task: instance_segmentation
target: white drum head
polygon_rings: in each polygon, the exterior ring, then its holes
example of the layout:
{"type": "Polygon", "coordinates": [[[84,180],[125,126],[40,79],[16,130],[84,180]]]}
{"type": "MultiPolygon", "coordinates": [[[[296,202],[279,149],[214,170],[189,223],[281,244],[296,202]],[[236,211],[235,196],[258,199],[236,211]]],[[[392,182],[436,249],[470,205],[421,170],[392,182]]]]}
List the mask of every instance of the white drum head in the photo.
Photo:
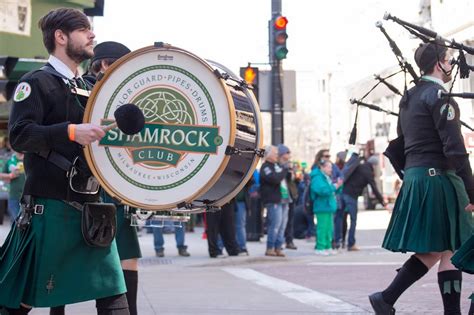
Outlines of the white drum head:
{"type": "Polygon", "coordinates": [[[133,103],[141,109],[145,117],[145,128],[138,134],[129,137],[116,128],[109,131],[102,140],[87,147],[85,151],[87,160],[94,174],[108,193],[125,203],[140,208],[152,210],[172,209],[182,202],[191,202],[207,191],[216,181],[222,173],[228,161],[225,151],[226,147],[234,144],[235,132],[235,115],[229,92],[225,88],[223,80],[217,77],[206,62],[186,51],[173,47],[160,48],[146,47],[127,55],[114,63],[95,87],[87,105],[84,121],[99,125],[109,124],[114,118],[114,111],[124,104],[133,103]]]}

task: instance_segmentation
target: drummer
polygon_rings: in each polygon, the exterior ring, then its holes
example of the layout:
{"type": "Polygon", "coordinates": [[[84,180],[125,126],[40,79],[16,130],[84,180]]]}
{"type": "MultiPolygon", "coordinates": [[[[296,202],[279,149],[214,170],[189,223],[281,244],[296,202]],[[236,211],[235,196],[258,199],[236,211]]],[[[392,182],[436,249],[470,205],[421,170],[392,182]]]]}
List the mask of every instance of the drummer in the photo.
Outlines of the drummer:
{"type": "MultiPolygon", "coordinates": [[[[126,216],[125,209],[126,206],[114,201],[109,195],[104,192],[102,198],[104,202],[114,202],[117,207],[117,227],[116,242],[127,289],[126,297],[128,301],[130,314],[133,315],[137,314],[137,303],[138,271],[138,259],[142,257],[139,245],[136,228],[132,226],[130,219],[126,216]]],[[[127,54],[130,53],[130,49],[121,43],[110,41],[97,44],[94,49],[94,56],[91,61],[88,74],[84,75],[85,80],[91,88],[96,82],[96,78],[99,73],[104,73],[109,66],[118,59],[127,54]]],[[[59,306],[51,309],[50,315],[57,315],[64,314],[64,306],[59,306]]]]}
{"type": "MultiPolygon", "coordinates": [[[[117,247],[121,262],[127,289],[127,298],[129,306],[130,315],[137,315],[137,297],[138,275],[138,259],[142,257],[138,239],[136,227],[131,226],[131,220],[127,215],[125,210],[126,206],[116,202],[117,210],[117,230],[116,239],[117,247]]],[[[94,49],[94,56],[91,61],[90,71],[96,78],[99,73],[104,73],[109,66],[118,59],[127,54],[130,53],[130,49],[118,42],[109,41],[98,44],[94,49]]],[[[113,202],[112,198],[104,192],[103,196],[104,202],[113,202]]]]}
{"type": "Polygon", "coordinates": [[[104,131],[97,125],[83,123],[84,107],[87,99],[82,92],[84,83],[78,73],[78,64],[93,56],[93,41],[95,36],[91,29],[88,18],[78,9],[60,8],[51,11],[40,19],[39,26],[42,31],[44,44],[50,55],[47,64],[39,70],[28,73],[22,77],[14,93],[9,129],[11,145],[14,150],[25,153],[24,162],[26,176],[21,213],[0,251],[0,304],[6,308],[9,314],[26,314],[34,307],[50,307],[96,299],[97,313],[129,315],[125,283],[115,242],[112,237],[108,244],[100,244],[105,247],[89,246],[81,232],[81,206],[86,202],[95,202],[87,206],[100,207],[98,186],[91,174],[83,156],[83,147],[104,137],[104,131]],[[73,161],[77,162],[77,177],[65,170],[73,161]]]}

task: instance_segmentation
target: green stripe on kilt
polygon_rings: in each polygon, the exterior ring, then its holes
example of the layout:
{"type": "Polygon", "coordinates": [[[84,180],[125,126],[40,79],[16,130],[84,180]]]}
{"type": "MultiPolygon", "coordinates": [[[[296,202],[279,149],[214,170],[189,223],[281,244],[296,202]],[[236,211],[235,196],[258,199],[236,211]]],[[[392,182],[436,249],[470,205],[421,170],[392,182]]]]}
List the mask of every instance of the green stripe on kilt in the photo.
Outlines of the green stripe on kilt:
{"type": "Polygon", "coordinates": [[[96,248],[87,246],[83,240],[80,227],[81,219],[81,212],[59,200],[45,199],[38,199],[36,203],[44,205],[44,215],[33,215],[32,223],[26,232],[13,228],[4,245],[0,257],[0,304],[13,308],[17,308],[20,302],[37,307],[46,307],[69,304],[120,294],[126,291],[115,240],[109,248],[96,248]],[[12,293],[8,296],[2,292],[12,293]]]}
{"type": "Polygon", "coordinates": [[[460,178],[455,175],[453,171],[448,171],[444,175],[428,176],[428,168],[422,167],[414,167],[406,170],[402,187],[396,201],[392,215],[382,246],[387,249],[397,252],[415,252],[419,253],[440,252],[447,250],[455,251],[458,247],[472,235],[472,215],[463,210],[468,201],[466,192],[460,178]]]}

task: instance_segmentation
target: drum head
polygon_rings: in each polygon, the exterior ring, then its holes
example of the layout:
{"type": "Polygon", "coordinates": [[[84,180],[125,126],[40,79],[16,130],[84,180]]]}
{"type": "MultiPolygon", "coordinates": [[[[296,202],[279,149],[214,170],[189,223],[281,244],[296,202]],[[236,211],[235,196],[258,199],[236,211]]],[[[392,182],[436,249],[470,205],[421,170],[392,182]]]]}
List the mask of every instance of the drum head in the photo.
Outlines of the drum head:
{"type": "Polygon", "coordinates": [[[175,209],[181,202],[191,202],[206,192],[219,178],[227,165],[229,157],[225,155],[225,147],[234,145],[235,131],[235,117],[234,108],[223,80],[214,74],[211,67],[203,60],[184,50],[171,46],[159,48],[155,47],[147,47],[128,54],[114,63],[96,85],[87,105],[84,122],[100,125],[105,125],[113,122],[115,110],[124,104],[133,103],[141,109],[145,117],[145,128],[139,133],[129,137],[116,128],[110,130],[102,140],[86,147],[85,152],[89,165],[105,190],[123,203],[136,207],[151,210],[175,209]]]}

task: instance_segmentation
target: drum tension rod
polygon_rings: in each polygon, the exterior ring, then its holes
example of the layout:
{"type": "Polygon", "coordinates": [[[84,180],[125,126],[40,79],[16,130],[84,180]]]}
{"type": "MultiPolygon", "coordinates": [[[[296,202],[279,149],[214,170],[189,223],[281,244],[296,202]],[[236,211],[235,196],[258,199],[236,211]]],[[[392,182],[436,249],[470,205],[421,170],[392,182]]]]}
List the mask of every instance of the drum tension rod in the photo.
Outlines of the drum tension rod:
{"type": "Polygon", "coordinates": [[[220,210],[220,207],[210,206],[209,204],[213,202],[214,201],[208,200],[202,200],[204,201],[196,200],[203,203],[203,205],[201,206],[191,203],[182,202],[179,204],[177,204],[178,209],[181,208],[192,210],[198,208],[204,208],[207,213],[207,211],[211,212],[214,212],[220,210]]]}
{"type": "Polygon", "coordinates": [[[256,149],[248,148],[244,150],[230,146],[227,146],[226,149],[225,154],[228,155],[235,155],[250,154],[254,154],[260,157],[263,157],[265,152],[265,150],[263,149],[256,149]]]}
{"type": "Polygon", "coordinates": [[[236,82],[240,88],[254,89],[254,87],[246,83],[245,80],[238,80],[232,77],[227,73],[221,73],[217,68],[216,70],[215,68],[214,73],[218,78],[226,80],[230,80],[236,82]]]}

